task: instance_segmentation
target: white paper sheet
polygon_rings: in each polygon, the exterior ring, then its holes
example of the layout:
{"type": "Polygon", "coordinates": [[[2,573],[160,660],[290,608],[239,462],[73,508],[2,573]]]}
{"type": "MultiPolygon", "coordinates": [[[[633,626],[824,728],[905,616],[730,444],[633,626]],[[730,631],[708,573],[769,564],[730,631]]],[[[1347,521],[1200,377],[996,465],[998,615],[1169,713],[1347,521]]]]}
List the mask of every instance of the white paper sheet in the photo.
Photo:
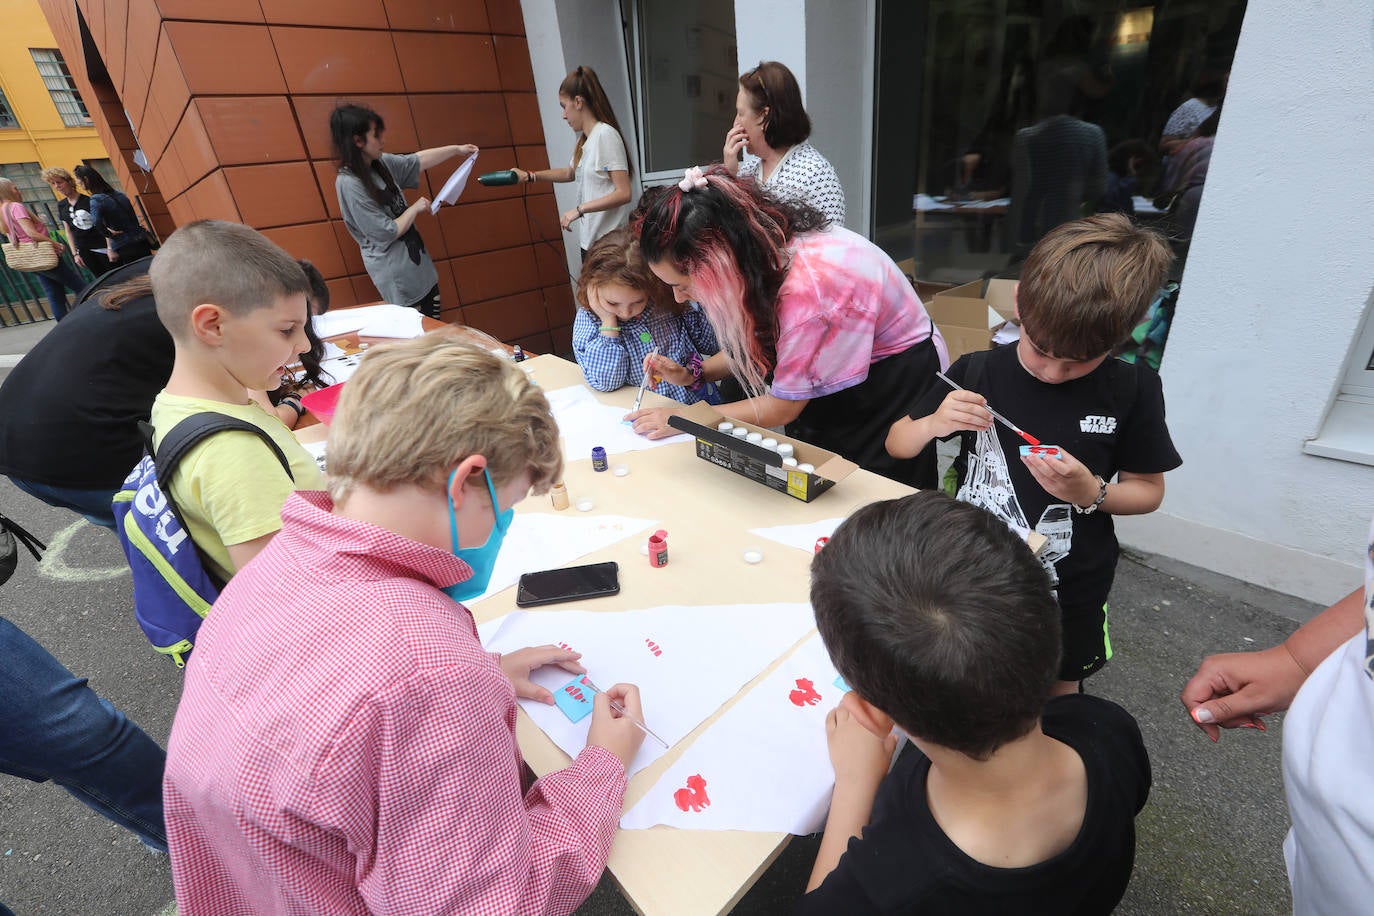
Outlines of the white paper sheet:
{"type": "Polygon", "coordinates": [[[915,194],[913,201],[913,209],[921,212],[938,210],[953,209],[953,205],[939,201],[927,194],[915,194]]]}
{"type": "Polygon", "coordinates": [[[611,545],[654,526],[655,520],[612,515],[581,514],[569,509],[560,514],[526,513],[515,515],[496,562],[488,588],[481,596],[466,603],[471,606],[517,583],[520,576],[527,572],[565,566],[590,553],[611,545]]]}
{"type": "Polygon", "coordinates": [[[326,386],[334,384],[340,384],[349,380],[356,371],[361,359],[361,354],[322,360],[321,365],[322,374],[328,376],[326,380],[326,386]]]}
{"type": "Polygon", "coordinates": [[[686,829],[742,830],[764,832],[786,831],[798,835],[816,832],[823,826],[834,782],[825,733],[825,717],[839,702],[843,692],[835,683],[837,675],[818,635],[813,635],[792,656],[730,709],[692,744],[653,787],[621,818],[622,829],[642,829],[661,824],[686,829]]]}
{"type": "Polygon", "coordinates": [[[792,547],[802,550],[809,554],[813,553],[815,543],[819,538],[832,536],[836,528],[843,522],[845,518],[837,517],[801,524],[751,529],[749,533],[792,547]]]}
{"type": "Polygon", "coordinates": [[[621,420],[630,410],[603,405],[597,401],[591,391],[582,385],[545,392],[563,439],[565,456],[568,460],[589,459],[592,447],[599,446],[604,447],[608,455],[653,448],[692,440],[690,435],[682,434],[656,440],[651,440],[638,434],[621,420]]]}
{"type": "Polygon", "coordinates": [[[321,339],[356,332],[361,336],[403,339],[417,337],[424,333],[421,316],[416,309],[387,303],[337,310],[316,316],[312,319],[316,333],[321,339]]]}
{"type": "MultiPolygon", "coordinates": [[[[579,652],[590,679],[604,690],[621,681],[638,685],[647,726],[673,747],[812,628],[815,620],[809,603],[723,606],[666,606],[626,612],[600,612],[559,609],[518,611],[484,625],[480,633],[488,651],[505,652],[528,646],[562,643],[579,652]]],[[[573,723],[559,708],[522,699],[521,704],[532,719],[563,751],[574,757],[584,748],[592,716],[573,723]]],[[[562,669],[546,667],[535,672],[532,680],[555,692],[575,677],[562,669]]],[[[667,752],[647,736],[628,770],[631,776],[667,752]]]]}
{"type": "Polygon", "coordinates": [[[461,196],[479,153],[474,152],[454,171],[430,205],[431,214],[435,214],[443,204],[454,205],[461,196]]]}

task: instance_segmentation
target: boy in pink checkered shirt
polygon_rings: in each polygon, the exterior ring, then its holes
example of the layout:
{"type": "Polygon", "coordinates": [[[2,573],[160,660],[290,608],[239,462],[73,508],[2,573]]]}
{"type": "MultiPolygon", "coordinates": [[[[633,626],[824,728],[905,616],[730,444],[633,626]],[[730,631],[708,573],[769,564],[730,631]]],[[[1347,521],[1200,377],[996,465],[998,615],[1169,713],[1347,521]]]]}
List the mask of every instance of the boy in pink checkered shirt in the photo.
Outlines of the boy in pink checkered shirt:
{"type": "Polygon", "coordinates": [[[604,869],[622,807],[626,769],[643,735],[609,706],[614,697],[636,718],[643,716],[636,687],[620,684],[597,696],[587,746],[570,766],[525,788],[514,728],[517,696],[553,701],[528,675],[546,663],[582,673],[577,654],[546,645],[500,656],[483,651],[472,616],[459,601],[483,592],[514,503],[559,479],[562,468],[557,429],[543,395],[513,365],[439,334],[373,350],[345,389],[328,443],[329,493],[297,492],[284,507],[282,531],[232,579],[200,632],[170,741],[165,788],[166,815],[177,899],[185,913],[570,913],[588,895],[604,869]]]}

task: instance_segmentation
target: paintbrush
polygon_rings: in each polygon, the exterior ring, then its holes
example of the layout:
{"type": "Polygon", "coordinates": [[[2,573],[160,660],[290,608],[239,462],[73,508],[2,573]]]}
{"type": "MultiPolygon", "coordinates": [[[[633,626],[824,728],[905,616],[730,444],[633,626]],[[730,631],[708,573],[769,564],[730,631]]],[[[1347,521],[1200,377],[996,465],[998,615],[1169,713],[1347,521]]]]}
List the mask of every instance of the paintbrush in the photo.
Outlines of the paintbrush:
{"type": "MultiPolygon", "coordinates": [[[[644,394],[650,379],[651,372],[646,371],[643,375],[634,403],[633,410],[636,411],[640,410],[644,394]]],[[[648,356],[651,357],[660,352],[656,346],[650,350],[648,356]]]]}
{"type": "MultiPolygon", "coordinates": [[[[628,719],[647,736],[652,738],[666,750],[670,749],[668,743],[651,730],[641,721],[629,713],[619,701],[608,697],[611,708],[624,717],[628,719]]],[[[604,693],[601,689],[584,676],[581,680],[588,688],[597,693],[604,693]]]]}
{"type": "MultiPolygon", "coordinates": [[[[1041,441],[1023,430],[1004,416],[985,403],[985,407],[995,419],[1002,423],[1032,446],[1041,446],[1041,441]]],[[[939,378],[956,390],[967,390],[955,382],[942,372],[936,372],[939,378]]]]}

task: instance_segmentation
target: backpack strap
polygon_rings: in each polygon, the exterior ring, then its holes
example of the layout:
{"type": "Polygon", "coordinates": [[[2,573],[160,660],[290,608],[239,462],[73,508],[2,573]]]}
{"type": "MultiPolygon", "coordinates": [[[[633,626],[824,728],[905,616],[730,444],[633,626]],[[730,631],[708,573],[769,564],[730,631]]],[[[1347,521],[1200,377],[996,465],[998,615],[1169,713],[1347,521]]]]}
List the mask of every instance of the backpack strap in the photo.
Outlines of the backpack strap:
{"type": "Polygon", "coordinates": [[[47,545],[37,537],[0,512],[0,531],[7,531],[11,533],[19,544],[25,547],[35,560],[42,560],[42,552],[46,550],[47,545]]]}
{"type": "Polygon", "coordinates": [[[155,451],[151,448],[153,427],[145,423],[140,423],[140,430],[144,437],[145,446],[153,457],[159,481],[170,483],[171,477],[179,463],[191,449],[205,439],[220,432],[234,430],[252,433],[265,442],[280,463],[290,479],[294,482],[294,475],[290,468],[289,461],[278,445],[264,429],[250,422],[215,412],[203,412],[183,419],[164,437],[160,448],[155,451]]]}
{"type": "MultiPolygon", "coordinates": [[[[183,530],[189,534],[190,529],[182,512],[172,495],[170,487],[171,477],[179,463],[192,448],[207,438],[221,432],[235,430],[253,433],[267,444],[293,482],[294,477],[287,458],[275,441],[261,427],[244,420],[215,412],[202,412],[186,418],[176,424],[163,440],[160,449],[154,449],[154,427],[146,421],[140,421],[138,425],[146,454],[152,457],[159,484],[168,507],[183,530]]],[[[204,570],[221,590],[225,585],[207,563],[204,570]]],[[[204,565],[205,556],[200,547],[195,545],[204,565]]]]}

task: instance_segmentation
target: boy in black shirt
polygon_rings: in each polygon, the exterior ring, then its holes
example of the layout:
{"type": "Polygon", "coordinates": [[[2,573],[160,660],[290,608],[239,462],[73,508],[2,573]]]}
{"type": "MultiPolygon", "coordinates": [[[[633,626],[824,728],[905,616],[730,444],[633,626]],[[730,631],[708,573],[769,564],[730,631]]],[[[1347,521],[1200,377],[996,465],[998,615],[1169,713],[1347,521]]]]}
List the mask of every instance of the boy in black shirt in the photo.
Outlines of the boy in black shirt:
{"type": "Polygon", "coordinates": [[[820,851],[798,913],[902,913],[1010,916],[1017,914],[1107,914],[1120,902],[1135,860],[1134,818],[1149,796],[1150,767],[1140,733],[1129,713],[1101,698],[1077,695],[1049,699],[1059,658],[1059,612],[1045,571],[1021,539],[991,514],[935,491],[864,506],[844,523],[813,561],[811,595],[819,630],[836,668],[852,688],[826,722],[836,785],[820,851]],[[906,753],[888,775],[894,724],[908,732],[917,751],[906,753]]]}
{"type": "Polygon", "coordinates": [[[1018,342],[960,358],[947,374],[968,391],[930,389],[890,431],[886,449],[896,457],[917,453],[932,440],[964,431],[958,498],[983,507],[1016,526],[1036,530],[1049,540],[1040,557],[1052,576],[1062,613],[1063,653],[1056,694],[1074,692],[1112,656],[1105,611],[1119,552],[1111,516],[1150,513],[1159,507],[1164,494],[1164,473],[1182,464],[1166,427],[1161,381],[1155,371],[1108,357],[1142,318],[1166,277],[1172,254],[1163,238],[1112,213],[1063,224],[1046,235],[1027,256],[1016,298],[1023,332],[1018,342]],[[1045,444],[1060,446],[1060,459],[1023,454],[1024,439],[992,419],[988,404],[1045,444]]]}

